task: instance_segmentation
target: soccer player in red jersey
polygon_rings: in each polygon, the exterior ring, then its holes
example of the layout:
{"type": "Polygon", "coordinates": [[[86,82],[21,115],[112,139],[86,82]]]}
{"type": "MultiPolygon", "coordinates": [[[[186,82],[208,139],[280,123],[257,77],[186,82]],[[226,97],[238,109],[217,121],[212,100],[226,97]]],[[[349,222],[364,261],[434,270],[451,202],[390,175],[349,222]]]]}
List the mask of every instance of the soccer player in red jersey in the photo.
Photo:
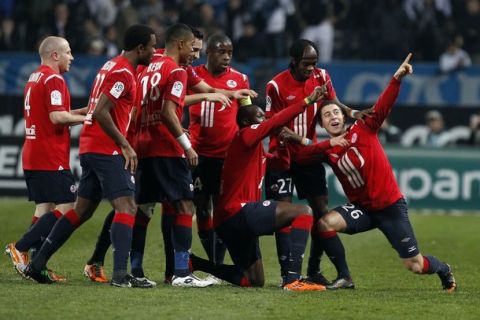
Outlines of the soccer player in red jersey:
{"type": "Polygon", "coordinates": [[[377,135],[381,125],[392,109],[399,92],[402,78],[414,72],[410,62],[410,53],[394,75],[387,87],[376,102],[373,115],[364,122],[357,121],[348,129],[344,127],[344,116],[336,101],[326,101],[319,110],[321,124],[331,137],[343,136],[348,142],[348,146],[337,146],[325,151],[316,145],[305,147],[295,154],[291,156],[301,163],[312,163],[321,156],[330,165],[341,183],[349,202],[330,211],[319,220],[318,227],[323,241],[326,254],[330,257],[338,273],[337,278],[327,289],[354,288],[345,257],[345,251],[337,232],[355,234],[377,228],[384,234],[392,246],[397,251],[405,266],[411,271],[418,274],[430,274],[437,273],[445,290],[452,293],[456,288],[456,283],[449,265],[432,256],[424,256],[420,253],[414,233],[408,217],[408,209],[394,176],[392,168],[377,135]]]}
{"type": "MultiPolygon", "coordinates": [[[[22,156],[22,163],[28,191],[29,199],[35,202],[35,213],[32,219],[32,226],[18,242],[7,244],[6,253],[10,255],[16,269],[22,274],[29,260],[28,252],[31,248],[33,258],[42,243],[41,239],[48,234],[58,218],[72,208],[76,197],[76,188],[74,178],[70,170],[70,133],[69,126],[82,123],[85,118],[86,108],[74,110],[70,109],[70,96],[68,88],[62,74],[69,70],[73,57],[68,41],[63,38],[50,36],[43,40],[39,47],[39,54],[41,58],[41,65],[30,76],[25,87],[24,94],[25,140],[22,156]]],[[[52,278],[59,280],[58,276],[51,272],[52,278]]]]}
{"type": "MultiPolygon", "coordinates": [[[[364,114],[352,110],[338,101],[328,72],[324,69],[317,68],[318,51],[315,45],[310,41],[302,39],[293,43],[289,51],[291,62],[288,69],[280,73],[267,83],[266,92],[266,113],[268,118],[280,111],[289,107],[302,100],[305,94],[312,91],[316,86],[326,86],[327,92],[323,99],[334,100],[341,105],[349,115],[361,118],[364,114]]],[[[291,202],[294,184],[300,199],[306,199],[314,211],[315,221],[327,212],[328,192],[325,176],[325,169],[322,165],[310,166],[305,166],[292,163],[290,170],[286,172],[276,172],[267,168],[266,183],[266,198],[291,202]]],[[[321,101],[319,101],[299,115],[288,125],[294,132],[303,137],[306,144],[316,141],[316,117],[321,101]]],[[[325,285],[330,283],[319,271],[320,259],[323,252],[315,227],[311,229],[312,240],[307,275],[310,281],[325,285]]],[[[277,247],[277,252],[283,276],[288,268],[289,254],[288,236],[289,228],[285,228],[276,233],[277,247]]],[[[270,152],[277,150],[278,141],[275,136],[272,136],[269,143],[270,152]]],[[[297,146],[290,146],[290,152],[294,153],[297,146]]]]}
{"type": "MultiPolygon", "coordinates": [[[[218,264],[222,264],[225,252],[225,247],[219,239],[217,240],[213,229],[211,211],[216,204],[219,192],[221,173],[225,156],[229,145],[238,129],[235,118],[240,104],[251,104],[250,98],[239,100],[233,99],[229,106],[222,102],[205,101],[189,106],[190,122],[189,130],[193,147],[199,155],[199,164],[193,172],[193,177],[195,192],[195,204],[199,238],[210,260],[218,264]]],[[[197,75],[213,88],[227,90],[249,89],[249,82],[247,76],[229,66],[232,58],[233,48],[231,40],[225,34],[215,34],[208,38],[207,49],[207,63],[194,68],[197,75]]]]}
{"type": "Polygon", "coordinates": [[[192,268],[208,272],[231,283],[242,286],[264,286],[264,280],[263,267],[258,240],[259,236],[270,234],[279,229],[290,226],[291,260],[283,288],[287,290],[298,291],[320,291],[325,290],[324,286],[300,280],[300,276],[304,252],[313,220],[311,208],[305,205],[301,205],[280,201],[260,201],[262,184],[266,166],[267,158],[271,156],[264,151],[262,141],[266,137],[272,134],[297,116],[313,106],[322,96],[325,92],[325,87],[316,89],[306,98],[266,120],[265,114],[259,107],[252,105],[240,108],[237,114],[237,123],[240,128],[229,147],[226,156],[222,173],[221,189],[218,203],[214,211],[214,225],[216,231],[226,245],[235,265],[218,265],[194,255],[191,256],[192,268]]]}
{"type": "Polygon", "coordinates": [[[198,157],[188,137],[181,127],[180,120],[182,116],[187,86],[187,71],[180,66],[187,64],[191,58],[193,44],[195,39],[191,28],[183,24],[176,24],[168,29],[166,35],[166,48],[163,56],[155,59],[150,64],[139,76],[141,88],[140,93],[144,102],[137,119],[138,129],[136,140],[136,146],[139,157],[137,200],[139,207],[164,201],[170,202],[175,212],[175,216],[172,230],[173,246],[175,250],[175,267],[172,285],[177,286],[204,287],[212,284],[207,281],[200,280],[191,273],[188,267],[189,252],[192,240],[193,184],[190,168],[198,165],[198,157]]]}
{"type": "Polygon", "coordinates": [[[96,76],[89,99],[88,112],[80,137],[80,160],[82,168],[77,200],[74,207],[58,220],[38,254],[26,268],[25,275],[41,283],[51,283],[51,279],[45,271],[48,260],[65,242],[75,230],[93,214],[103,196],[109,199],[116,212],[111,229],[111,237],[114,250],[114,263],[112,285],[120,287],[144,286],[127,274],[127,262],[131,244],[131,237],[136,208],[134,199],[135,183],[133,176],[138,162],[136,154],[125,137],[130,120],[130,113],[136,97],[135,67],[139,64],[148,64],[153,56],[155,44],[155,35],[153,30],[147,26],[135,25],[127,29],[124,39],[125,46],[122,54],[105,63],[96,76]]]}

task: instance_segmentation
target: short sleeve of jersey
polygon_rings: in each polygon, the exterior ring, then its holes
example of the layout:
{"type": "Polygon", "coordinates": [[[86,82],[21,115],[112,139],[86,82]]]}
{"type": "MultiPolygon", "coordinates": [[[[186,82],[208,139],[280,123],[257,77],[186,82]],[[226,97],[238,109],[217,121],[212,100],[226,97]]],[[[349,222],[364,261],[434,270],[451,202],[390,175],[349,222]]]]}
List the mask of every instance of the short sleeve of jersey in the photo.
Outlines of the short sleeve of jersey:
{"type": "Polygon", "coordinates": [[[266,110],[265,108],[267,118],[269,118],[279,111],[281,108],[282,103],[280,99],[278,90],[278,86],[275,82],[271,81],[267,84],[266,91],[266,110]]]}
{"type": "Polygon", "coordinates": [[[186,69],[187,73],[187,87],[192,87],[204,80],[197,74],[197,73],[192,66],[188,66],[186,69]]]}
{"type": "Polygon", "coordinates": [[[112,71],[106,78],[103,86],[102,93],[108,96],[112,101],[116,101],[130,92],[132,84],[135,82],[130,72],[123,70],[112,71]]]}
{"type": "Polygon", "coordinates": [[[53,75],[45,81],[45,102],[49,111],[49,112],[58,111],[69,111],[69,97],[66,96],[66,92],[65,87],[66,85],[64,80],[60,76],[56,75],[53,75]]]}
{"type": "Polygon", "coordinates": [[[178,68],[171,71],[169,75],[167,84],[165,88],[165,93],[164,100],[168,100],[172,101],[181,106],[183,106],[186,93],[187,73],[184,69],[178,68]]]}

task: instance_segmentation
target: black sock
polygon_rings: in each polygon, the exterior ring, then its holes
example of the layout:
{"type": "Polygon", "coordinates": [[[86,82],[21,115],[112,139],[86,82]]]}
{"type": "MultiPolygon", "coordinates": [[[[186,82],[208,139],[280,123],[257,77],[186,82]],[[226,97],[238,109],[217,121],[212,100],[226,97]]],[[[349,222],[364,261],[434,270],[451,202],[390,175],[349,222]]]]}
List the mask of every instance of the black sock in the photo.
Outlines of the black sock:
{"type": "Polygon", "coordinates": [[[45,239],[48,235],[59,218],[63,217],[62,216],[61,212],[57,210],[53,210],[45,214],[40,218],[38,219],[15,245],[16,249],[22,252],[26,252],[35,245],[41,248],[42,239],[45,239]]]}
{"type": "Polygon", "coordinates": [[[131,247],[132,237],[132,231],[135,219],[134,216],[127,213],[116,213],[112,222],[111,233],[111,237],[113,252],[113,271],[112,278],[115,280],[122,280],[127,274],[128,259],[131,247]]]}
{"type": "Polygon", "coordinates": [[[133,228],[131,250],[130,256],[131,266],[131,272],[133,276],[141,278],[145,276],[143,269],[143,259],[145,247],[147,229],[150,219],[141,209],[138,209],[135,218],[135,223],[133,228]]]}
{"type": "Polygon", "coordinates": [[[308,240],[310,230],[312,226],[313,220],[313,216],[305,214],[301,214],[294,219],[291,225],[290,236],[290,264],[288,272],[285,279],[287,283],[300,278],[302,269],[303,257],[305,252],[305,248],[308,240]]]}
{"type": "Polygon", "coordinates": [[[214,231],[214,256],[215,258],[214,263],[218,265],[224,264],[224,260],[226,252],[226,247],[225,245],[218,235],[214,231]]]}
{"type": "Polygon", "coordinates": [[[104,264],[105,257],[108,250],[111,244],[111,239],[110,232],[113,219],[116,211],[112,209],[107,215],[104,222],[101,232],[98,237],[94,252],[91,257],[86,264],[92,265],[90,264],[98,263],[102,265],[104,264]]]}
{"type": "Polygon", "coordinates": [[[175,264],[174,275],[180,277],[184,277],[190,274],[188,263],[189,263],[189,251],[191,247],[192,239],[192,214],[176,214],[173,229],[173,244],[175,252],[175,264]]]}
{"type": "Polygon", "coordinates": [[[309,276],[313,276],[320,272],[320,267],[321,257],[324,251],[323,243],[323,239],[318,235],[318,231],[316,231],[315,225],[311,232],[311,240],[309,257],[308,261],[307,274],[309,276]]]}
{"type": "Polygon", "coordinates": [[[243,272],[234,265],[227,265],[223,264],[221,265],[217,265],[208,260],[198,257],[192,254],[190,257],[192,264],[193,269],[209,273],[221,279],[238,286],[244,286],[245,281],[243,272]]]}
{"type": "Polygon", "coordinates": [[[213,262],[215,261],[214,250],[214,230],[211,228],[207,230],[204,230],[200,229],[200,222],[199,224],[197,221],[199,230],[198,231],[198,235],[201,243],[207,255],[209,260],[213,262]]]}
{"type": "Polygon", "coordinates": [[[431,274],[435,273],[440,274],[445,274],[449,272],[449,269],[446,263],[439,261],[436,257],[427,255],[428,256],[423,256],[423,260],[424,264],[423,271],[424,274],[431,274]]]}
{"type": "Polygon", "coordinates": [[[174,222],[175,214],[172,207],[167,203],[162,203],[162,215],[161,224],[162,234],[164,242],[165,266],[165,278],[169,278],[173,276],[174,272],[174,259],[173,236],[173,226],[174,222]]]}
{"type": "Polygon", "coordinates": [[[277,252],[278,261],[280,266],[281,276],[284,277],[286,276],[288,271],[290,268],[290,225],[275,232],[275,236],[277,252]]]}
{"type": "MultiPolygon", "coordinates": [[[[40,250],[36,256],[31,263],[34,269],[39,270],[43,270],[51,256],[66,242],[71,235],[81,223],[79,218],[76,212],[72,209],[69,211],[57,221],[48,236],[45,240],[40,250]]],[[[39,220],[37,223],[41,222],[39,220]]]]}
{"type": "Polygon", "coordinates": [[[338,274],[338,278],[349,278],[350,274],[346,260],[345,251],[344,247],[335,230],[322,232],[319,234],[323,241],[324,249],[327,255],[331,261],[334,265],[338,274]]]}

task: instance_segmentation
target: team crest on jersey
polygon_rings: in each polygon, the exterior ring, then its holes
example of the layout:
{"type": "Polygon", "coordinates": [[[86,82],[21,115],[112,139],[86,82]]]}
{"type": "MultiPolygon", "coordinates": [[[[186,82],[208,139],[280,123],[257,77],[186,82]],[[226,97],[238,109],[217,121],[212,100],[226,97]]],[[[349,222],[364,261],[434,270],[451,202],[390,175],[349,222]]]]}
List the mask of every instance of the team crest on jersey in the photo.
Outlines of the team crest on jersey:
{"type": "Polygon", "coordinates": [[[351,142],[354,143],[356,142],[358,137],[357,133],[355,133],[352,135],[351,142]]]}
{"type": "Polygon", "coordinates": [[[264,200],[262,204],[264,204],[262,205],[266,207],[270,205],[272,203],[268,200],[265,200],[265,202],[264,200]]]}
{"type": "Polygon", "coordinates": [[[74,185],[71,185],[70,188],[70,192],[72,193],[76,193],[77,189],[77,187],[74,183],[74,185]]]}
{"type": "Polygon", "coordinates": [[[181,81],[176,81],[173,85],[172,87],[171,94],[177,97],[180,97],[182,93],[183,89],[183,85],[181,81]]]}
{"type": "Polygon", "coordinates": [[[233,88],[235,88],[237,86],[237,82],[233,80],[228,80],[226,83],[228,87],[233,88]]]}
{"type": "Polygon", "coordinates": [[[50,95],[51,101],[51,105],[62,105],[62,97],[60,91],[56,90],[53,90],[50,95]]]}
{"type": "Polygon", "coordinates": [[[121,82],[116,82],[112,87],[110,91],[110,94],[116,98],[118,99],[124,90],[125,88],[124,84],[121,82]]]}

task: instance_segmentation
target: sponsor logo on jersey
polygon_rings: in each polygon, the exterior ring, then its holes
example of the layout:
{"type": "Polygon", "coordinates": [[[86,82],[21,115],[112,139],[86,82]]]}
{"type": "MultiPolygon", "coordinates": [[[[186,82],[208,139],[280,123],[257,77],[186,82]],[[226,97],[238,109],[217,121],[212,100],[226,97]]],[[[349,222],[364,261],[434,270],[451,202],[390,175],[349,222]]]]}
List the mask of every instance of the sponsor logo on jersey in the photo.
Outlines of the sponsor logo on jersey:
{"type": "Polygon", "coordinates": [[[25,128],[26,135],[26,139],[36,139],[36,132],[35,125],[33,125],[29,128],[25,128]]]}
{"type": "Polygon", "coordinates": [[[260,124],[254,124],[250,126],[252,129],[257,129],[259,125],[260,124]]]}
{"type": "Polygon", "coordinates": [[[56,90],[53,90],[50,95],[51,103],[51,105],[62,105],[62,97],[60,91],[56,90]]]}
{"type": "Polygon", "coordinates": [[[237,86],[237,82],[233,80],[228,80],[226,83],[228,87],[233,88],[235,88],[237,86]]]}
{"type": "Polygon", "coordinates": [[[293,100],[297,97],[295,96],[291,95],[287,97],[286,96],[286,100],[293,100]]]}
{"type": "Polygon", "coordinates": [[[173,85],[172,87],[171,94],[177,97],[180,97],[182,94],[183,89],[183,85],[181,81],[176,81],[173,85]]]}
{"type": "Polygon", "coordinates": [[[116,82],[111,89],[110,92],[111,95],[118,99],[124,90],[125,88],[124,84],[121,82],[116,82]]]}

